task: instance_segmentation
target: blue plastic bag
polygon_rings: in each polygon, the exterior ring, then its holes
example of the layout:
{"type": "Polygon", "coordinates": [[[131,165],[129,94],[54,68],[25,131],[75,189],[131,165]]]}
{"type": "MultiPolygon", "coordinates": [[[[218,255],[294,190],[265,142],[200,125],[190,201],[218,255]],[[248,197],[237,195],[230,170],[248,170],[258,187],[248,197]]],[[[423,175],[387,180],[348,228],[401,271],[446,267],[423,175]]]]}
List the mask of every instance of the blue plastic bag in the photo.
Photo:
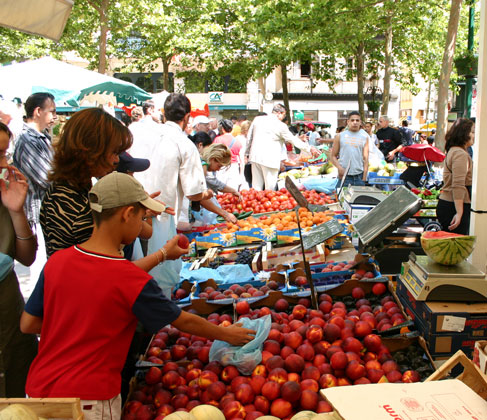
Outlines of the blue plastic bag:
{"type": "Polygon", "coordinates": [[[263,317],[253,320],[246,318],[242,318],[238,323],[242,323],[242,327],[255,330],[256,332],[255,338],[250,342],[240,347],[233,346],[223,341],[215,340],[212,345],[210,350],[209,357],[210,362],[217,361],[224,366],[231,365],[235,366],[243,375],[250,375],[254,369],[262,361],[262,350],[264,341],[267,339],[271,326],[271,316],[267,315],[263,317]]]}
{"type": "MultiPolygon", "coordinates": [[[[163,212],[160,216],[152,218],[152,224],[153,232],[151,237],[148,242],[148,256],[161,248],[170,239],[176,235],[176,229],[174,219],[174,217],[163,212]]],[[[176,260],[169,260],[153,268],[149,273],[156,281],[163,291],[165,296],[170,298],[172,289],[180,280],[180,273],[182,265],[182,259],[176,260]]]]}
{"type": "Polygon", "coordinates": [[[338,182],[338,178],[313,178],[309,179],[305,179],[301,181],[305,188],[309,190],[314,190],[328,194],[333,193],[336,189],[337,184],[338,182]]]}

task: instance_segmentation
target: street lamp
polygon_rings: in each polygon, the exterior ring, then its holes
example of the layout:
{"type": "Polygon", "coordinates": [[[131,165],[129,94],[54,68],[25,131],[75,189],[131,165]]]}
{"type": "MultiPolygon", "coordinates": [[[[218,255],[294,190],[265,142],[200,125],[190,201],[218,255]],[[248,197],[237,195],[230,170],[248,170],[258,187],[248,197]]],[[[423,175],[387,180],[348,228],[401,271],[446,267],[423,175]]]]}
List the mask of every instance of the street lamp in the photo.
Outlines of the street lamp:
{"type": "Polygon", "coordinates": [[[381,103],[378,97],[382,94],[382,89],[378,86],[379,80],[377,74],[374,72],[370,78],[370,83],[366,91],[366,95],[371,99],[366,102],[369,111],[371,111],[374,119],[376,119],[376,114],[379,110],[381,103]]]}

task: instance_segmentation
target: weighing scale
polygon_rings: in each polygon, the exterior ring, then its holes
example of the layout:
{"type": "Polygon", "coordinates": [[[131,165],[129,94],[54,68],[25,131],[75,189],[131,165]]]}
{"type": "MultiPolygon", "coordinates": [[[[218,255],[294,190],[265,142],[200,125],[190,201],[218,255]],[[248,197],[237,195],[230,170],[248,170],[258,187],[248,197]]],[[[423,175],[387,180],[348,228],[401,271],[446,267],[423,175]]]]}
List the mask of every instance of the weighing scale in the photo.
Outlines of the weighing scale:
{"type": "Polygon", "coordinates": [[[411,252],[408,262],[403,263],[403,271],[401,277],[404,284],[416,300],[421,301],[438,301],[483,302],[487,302],[487,281],[485,274],[466,261],[453,266],[440,265],[427,256],[416,255],[411,252]]]}
{"type": "Polygon", "coordinates": [[[350,186],[344,194],[343,197],[349,204],[364,205],[376,205],[385,200],[388,196],[381,191],[381,190],[375,187],[357,186],[350,186]]]}

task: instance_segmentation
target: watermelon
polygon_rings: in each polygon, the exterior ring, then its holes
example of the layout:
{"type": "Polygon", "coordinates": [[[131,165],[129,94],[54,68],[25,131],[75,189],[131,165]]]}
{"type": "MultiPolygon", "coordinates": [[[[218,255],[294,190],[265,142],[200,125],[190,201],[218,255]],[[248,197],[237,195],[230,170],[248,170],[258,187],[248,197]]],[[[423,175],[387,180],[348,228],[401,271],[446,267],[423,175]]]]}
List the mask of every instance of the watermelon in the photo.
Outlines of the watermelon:
{"type": "Polygon", "coordinates": [[[436,262],[443,265],[455,265],[465,260],[472,253],[476,238],[475,236],[462,235],[444,231],[432,232],[434,231],[427,231],[422,234],[421,239],[421,244],[423,249],[428,256],[436,262]]]}

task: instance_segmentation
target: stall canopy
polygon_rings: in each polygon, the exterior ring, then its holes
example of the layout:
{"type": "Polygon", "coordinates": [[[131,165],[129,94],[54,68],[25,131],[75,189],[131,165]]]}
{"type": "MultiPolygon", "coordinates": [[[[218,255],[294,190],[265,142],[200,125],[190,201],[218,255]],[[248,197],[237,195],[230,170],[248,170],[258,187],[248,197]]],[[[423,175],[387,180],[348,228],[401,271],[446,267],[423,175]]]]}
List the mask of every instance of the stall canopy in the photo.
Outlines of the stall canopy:
{"type": "Polygon", "coordinates": [[[53,40],[58,41],[61,37],[73,5],[73,0],[44,0],[40,2],[37,0],[2,0],[0,10],[0,26],[3,26],[36,35],[40,35],[53,40]]]}
{"type": "Polygon", "coordinates": [[[144,101],[151,98],[151,95],[134,84],[102,74],[56,60],[50,57],[45,57],[40,59],[0,67],[0,78],[3,82],[0,88],[0,94],[5,99],[11,100],[18,97],[24,102],[30,94],[41,91],[47,91],[54,95],[57,106],[75,105],[92,106],[110,102],[114,105],[121,103],[128,105],[133,103],[140,104],[144,101]]]}

